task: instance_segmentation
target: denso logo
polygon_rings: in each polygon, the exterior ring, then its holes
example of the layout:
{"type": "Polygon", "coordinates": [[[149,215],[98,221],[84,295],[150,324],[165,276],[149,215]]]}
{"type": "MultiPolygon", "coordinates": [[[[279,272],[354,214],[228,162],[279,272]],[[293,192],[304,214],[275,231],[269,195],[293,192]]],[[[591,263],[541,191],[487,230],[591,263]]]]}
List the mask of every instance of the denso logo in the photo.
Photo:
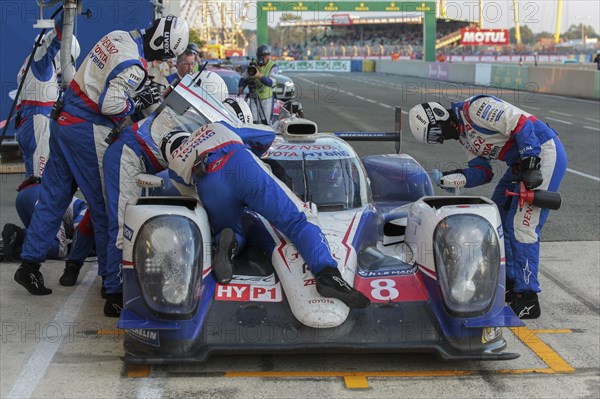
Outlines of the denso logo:
{"type": "Polygon", "coordinates": [[[100,42],[106,49],[110,54],[114,54],[119,52],[118,48],[115,46],[107,36],[105,36],[100,42]]]}

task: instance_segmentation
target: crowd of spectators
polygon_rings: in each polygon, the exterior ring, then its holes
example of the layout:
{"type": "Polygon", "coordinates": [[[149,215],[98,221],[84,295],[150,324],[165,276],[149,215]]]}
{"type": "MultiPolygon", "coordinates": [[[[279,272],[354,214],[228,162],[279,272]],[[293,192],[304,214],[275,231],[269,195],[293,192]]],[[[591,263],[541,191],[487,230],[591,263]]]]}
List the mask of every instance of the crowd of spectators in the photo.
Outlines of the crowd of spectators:
{"type": "MultiPolygon", "coordinates": [[[[342,55],[337,53],[341,52],[343,47],[353,52],[353,48],[360,47],[361,54],[367,48],[372,48],[374,53],[409,55],[417,55],[422,52],[423,32],[423,24],[354,24],[346,26],[333,26],[324,28],[322,34],[309,37],[304,44],[297,44],[280,47],[275,45],[273,50],[275,56],[300,59],[304,56],[317,55],[342,55]]],[[[447,22],[439,20],[436,27],[438,39],[456,31],[469,24],[465,22],[455,21],[447,22]]]]}

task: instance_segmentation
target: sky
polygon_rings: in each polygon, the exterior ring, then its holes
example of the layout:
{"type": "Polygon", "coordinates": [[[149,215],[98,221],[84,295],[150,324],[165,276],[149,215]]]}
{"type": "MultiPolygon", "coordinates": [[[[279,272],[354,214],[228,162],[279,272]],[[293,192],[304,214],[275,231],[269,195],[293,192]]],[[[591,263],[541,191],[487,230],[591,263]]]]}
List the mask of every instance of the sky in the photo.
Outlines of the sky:
{"type": "MultiPolygon", "coordinates": [[[[558,0],[518,0],[520,25],[527,25],[533,32],[538,33],[542,31],[554,32],[556,28],[557,8],[558,0]]],[[[562,0],[561,33],[566,31],[573,24],[577,25],[581,23],[592,26],[597,34],[600,30],[600,0],[562,0]]],[[[514,27],[513,0],[484,0],[483,4],[484,16],[484,28],[509,28],[514,27]]],[[[448,16],[461,15],[468,18],[470,14],[476,14],[473,19],[478,19],[479,8],[477,0],[446,0],[448,16]]]]}
{"type": "MultiPolygon", "coordinates": [[[[556,25],[557,7],[558,0],[518,0],[520,25],[527,25],[535,33],[546,31],[554,33],[556,25]]],[[[600,0],[563,0],[562,5],[563,10],[562,14],[561,33],[566,31],[570,25],[583,23],[592,26],[596,32],[600,32],[600,0]]],[[[514,26],[513,0],[483,0],[484,18],[484,28],[510,28],[514,26]]],[[[452,18],[478,20],[479,16],[479,0],[446,0],[448,16],[452,18]]],[[[243,28],[255,29],[256,8],[247,8],[246,14],[250,21],[243,24],[243,28]]],[[[278,24],[281,13],[272,13],[269,17],[269,25],[274,26],[278,24]]],[[[354,16],[384,16],[379,13],[355,13],[354,16]]],[[[309,12],[302,15],[303,19],[308,20],[314,19],[314,13],[309,12]]],[[[386,16],[398,16],[401,14],[387,13],[386,16]]],[[[233,1],[241,4],[240,0],[233,1]]],[[[279,0],[271,0],[275,3],[279,0]]]]}

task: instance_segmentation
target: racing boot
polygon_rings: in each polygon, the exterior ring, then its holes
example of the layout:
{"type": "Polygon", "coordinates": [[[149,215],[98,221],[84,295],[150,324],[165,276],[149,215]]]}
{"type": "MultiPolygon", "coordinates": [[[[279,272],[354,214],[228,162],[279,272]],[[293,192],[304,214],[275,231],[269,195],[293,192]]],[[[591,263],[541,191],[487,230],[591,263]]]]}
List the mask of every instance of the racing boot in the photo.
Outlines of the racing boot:
{"type": "Polygon", "coordinates": [[[515,292],[513,294],[512,302],[510,305],[516,315],[521,319],[535,319],[540,317],[541,312],[540,305],[538,299],[537,293],[533,292],[523,292],[519,293],[515,292]]]}
{"type": "Polygon", "coordinates": [[[63,274],[59,280],[60,285],[65,286],[72,286],[76,284],[79,273],[83,265],[82,263],[72,260],[67,260],[65,263],[65,268],[63,274]]]}
{"type": "Polygon", "coordinates": [[[40,264],[24,261],[22,263],[15,273],[14,278],[16,282],[24,287],[33,295],[47,295],[52,293],[51,289],[45,287],[43,276],[39,270],[40,268],[40,264]]]}
{"type": "Polygon", "coordinates": [[[105,316],[110,317],[120,317],[121,312],[123,307],[123,293],[116,293],[110,294],[106,293],[106,300],[104,308],[104,312],[105,316]]]}
{"type": "Polygon", "coordinates": [[[104,284],[105,278],[106,277],[102,276],[101,275],[102,281],[100,292],[100,295],[102,299],[106,299],[107,297],[106,288],[104,284]]]}
{"type": "Polygon", "coordinates": [[[25,234],[24,229],[18,226],[10,223],[5,224],[1,234],[4,242],[4,260],[9,262],[11,261],[20,259],[21,251],[23,243],[25,238],[25,234]]]}
{"type": "Polygon", "coordinates": [[[237,250],[237,243],[234,231],[230,228],[226,228],[221,231],[218,247],[214,257],[213,268],[216,279],[221,284],[227,284],[231,281],[233,274],[233,258],[235,257],[237,250]]]}
{"type": "Polygon", "coordinates": [[[370,300],[360,292],[352,288],[342,277],[337,267],[328,267],[316,274],[316,288],[319,294],[325,297],[331,297],[339,299],[351,308],[365,308],[369,306],[370,300]]]}

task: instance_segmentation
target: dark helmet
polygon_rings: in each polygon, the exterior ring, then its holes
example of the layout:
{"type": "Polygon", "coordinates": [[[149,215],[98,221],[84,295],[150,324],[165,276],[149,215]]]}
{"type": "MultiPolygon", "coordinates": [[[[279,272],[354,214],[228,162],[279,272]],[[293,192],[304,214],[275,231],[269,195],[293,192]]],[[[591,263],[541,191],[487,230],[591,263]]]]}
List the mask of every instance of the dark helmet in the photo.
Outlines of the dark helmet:
{"type": "Polygon", "coordinates": [[[153,22],[152,26],[145,31],[144,36],[144,53],[146,60],[150,61],[159,60],[164,60],[176,57],[183,53],[188,44],[189,38],[189,33],[187,23],[184,19],[169,15],[169,16],[157,19],[153,22]]]}
{"type": "Polygon", "coordinates": [[[257,49],[257,57],[261,57],[268,56],[272,53],[271,52],[269,47],[270,46],[262,44],[264,45],[260,45],[257,49]]]}
{"type": "Polygon", "coordinates": [[[196,43],[190,42],[192,43],[189,43],[186,49],[187,50],[194,52],[196,54],[198,54],[199,48],[198,50],[198,45],[196,43]]]}

